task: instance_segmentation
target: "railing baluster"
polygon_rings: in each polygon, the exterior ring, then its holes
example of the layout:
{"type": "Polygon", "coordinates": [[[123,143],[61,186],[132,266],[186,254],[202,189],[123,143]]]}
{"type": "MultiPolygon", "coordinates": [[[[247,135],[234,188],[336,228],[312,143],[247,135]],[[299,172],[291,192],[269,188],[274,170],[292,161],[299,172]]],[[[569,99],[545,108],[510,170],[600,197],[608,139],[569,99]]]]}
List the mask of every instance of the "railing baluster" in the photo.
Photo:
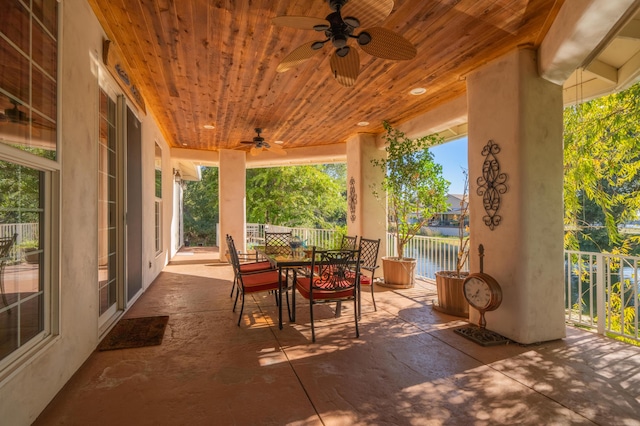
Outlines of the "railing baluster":
{"type": "MultiPolygon", "coordinates": [[[[601,254],[597,254],[595,263],[600,266],[596,268],[596,304],[597,326],[597,330],[598,334],[604,334],[605,330],[606,315],[605,314],[605,265],[604,256],[601,254]]],[[[594,291],[591,291],[591,298],[594,291]]]]}

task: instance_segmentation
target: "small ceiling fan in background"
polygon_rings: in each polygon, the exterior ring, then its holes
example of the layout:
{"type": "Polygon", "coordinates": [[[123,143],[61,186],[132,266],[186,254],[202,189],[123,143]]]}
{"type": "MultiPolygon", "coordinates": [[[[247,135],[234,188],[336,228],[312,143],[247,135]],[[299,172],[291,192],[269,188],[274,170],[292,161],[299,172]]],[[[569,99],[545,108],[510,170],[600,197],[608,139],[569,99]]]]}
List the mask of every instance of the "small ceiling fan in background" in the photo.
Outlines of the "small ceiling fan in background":
{"type": "Polygon", "coordinates": [[[355,83],[360,71],[360,63],[358,51],[347,44],[350,39],[356,39],[358,44],[366,53],[379,58],[395,60],[406,60],[413,59],[417,53],[416,48],[406,39],[393,31],[377,26],[388,17],[394,6],[394,0],[327,0],[332,11],[325,19],[313,17],[297,16],[280,16],[272,19],[272,23],[276,25],[311,30],[324,33],[325,40],[307,42],[294,50],[280,62],[276,71],[284,72],[299,65],[313,56],[329,41],[335,49],[330,59],[331,70],[334,77],[342,86],[350,87],[355,83]],[[354,33],[363,26],[368,26],[356,34],[354,33]]]}
{"type": "Polygon", "coordinates": [[[250,154],[254,157],[264,150],[266,150],[278,155],[286,155],[286,153],[280,145],[268,143],[261,135],[262,129],[260,128],[255,128],[257,136],[253,137],[253,141],[241,141],[242,144],[251,144],[253,145],[250,150],[250,154]]]}

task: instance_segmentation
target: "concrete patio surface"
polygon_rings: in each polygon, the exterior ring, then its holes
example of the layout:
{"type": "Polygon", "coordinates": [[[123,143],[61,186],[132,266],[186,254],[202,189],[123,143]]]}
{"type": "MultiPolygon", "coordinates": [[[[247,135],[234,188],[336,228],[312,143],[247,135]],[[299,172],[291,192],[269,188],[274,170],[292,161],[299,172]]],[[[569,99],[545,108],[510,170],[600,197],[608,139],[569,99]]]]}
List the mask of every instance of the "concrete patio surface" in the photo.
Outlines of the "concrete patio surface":
{"type": "Polygon", "coordinates": [[[413,289],[397,290],[376,287],[377,312],[373,311],[369,292],[363,292],[363,313],[360,325],[360,338],[355,338],[353,305],[344,303],[342,316],[335,318],[331,306],[316,306],[316,343],[311,343],[308,302],[298,296],[296,324],[285,321],[283,331],[277,328],[277,308],[272,294],[258,294],[248,298],[240,328],[229,297],[232,278],[231,265],[219,262],[217,252],[201,248],[183,249],[127,313],[126,318],[169,314],[170,318],[161,346],[94,352],[38,418],[34,425],[473,425],[594,425],[640,425],[640,349],[570,326],[565,339],[525,346],[513,343],[485,348],[453,332],[454,328],[467,325],[467,321],[440,313],[431,308],[436,295],[433,283],[420,281],[413,289]]]}

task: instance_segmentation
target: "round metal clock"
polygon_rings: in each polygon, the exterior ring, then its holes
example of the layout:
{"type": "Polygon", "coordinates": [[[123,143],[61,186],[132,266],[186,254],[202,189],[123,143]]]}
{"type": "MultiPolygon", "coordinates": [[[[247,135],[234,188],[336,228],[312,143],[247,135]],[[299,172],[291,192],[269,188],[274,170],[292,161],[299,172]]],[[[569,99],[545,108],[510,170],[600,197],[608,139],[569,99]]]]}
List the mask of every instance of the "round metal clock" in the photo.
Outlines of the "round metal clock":
{"type": "Polygon", "coordinates": [[[470,305],[479,311],[480,315],[479,325],[482,329],[486,327],[485,312],[494,310],[498,308],[502,301],[502,291],[500,286],[494,278],[489,275],[482,272],[482,259],[484,254],[483,246],[480,244],[480,258],[481,272],[471,274],[463,281],[463,291],[466,299],[470,305]]]}

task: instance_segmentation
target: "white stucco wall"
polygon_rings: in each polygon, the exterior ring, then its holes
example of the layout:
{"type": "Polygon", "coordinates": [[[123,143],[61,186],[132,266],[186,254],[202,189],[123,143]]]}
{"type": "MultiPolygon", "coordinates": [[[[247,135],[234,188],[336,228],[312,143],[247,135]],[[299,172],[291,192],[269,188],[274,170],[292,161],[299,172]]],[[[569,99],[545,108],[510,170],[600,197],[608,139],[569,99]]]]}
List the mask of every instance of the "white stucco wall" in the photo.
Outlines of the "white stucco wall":
{"type": "Polygon", "coordinates": [[[226,238],[227,233],[232,236],[237,250],[246,251],[246,153],[242,151],[226,150],[220,150],[219,179],[219,208],[220,222],[218,239],[220,247],[220,260],[226,260],[224,254],[227,249],[226,238]]]}
{"type": "MultiPolygon", "coordinates": [[[[349,209],[349,200],[347,200],[347,230],[349,235],[356,235],[370,239],[376,239],[380,238],[381,242],[379,252],[379,258],[386,253],[386,201],[376,199],[373,195],[371,188],[372,183],[380,183],[384,175],[382,171],[371,164],[371,160],[383,158],[387,153],[383,150],[379,149],[376,144],[376,136],[372,134],[361,133],[347,139],[347,188],[350,194],[351,188],[350,181],[353,177],[357,196],[355,221],[351,221],[351,213],[349,209]]],[[[376,276],[382,276],[382,272],[378,272],[376,276]]],[[[382,266],[382,262],[378,261],[378,265],[382,266]]]]}
{"type": "Polygon", "coordinates": [[[172,233],[174,186],[173,172],[170,149],[159,128],[152,114],[138,116],[142,123],[142,173],[143,179],[142,186],[143,208],[142,206],[143,240],[142,268],[143,274],[143,289],[147,288],[162,270],[171,258],[172,233]],[[163,218],[162,241],[163,249],[160,254],[156,254],[155,247],[155,146],[156,142],[162,151],[162,214],[163,218]]]}
{"type": "MultiPolygon", "coordinates": [[[[97,231],[98,167],[98,99],[99,90],[97,66],[102,54],[103,31],[86,0],[66,0],[59,3],[62,20],[59,48],[61,63],[59,82],[61,94],[59,105],[61,110],[59,154],[61,166],[60,213],[60,303],[60,321],[59,334],[46,339],[30,358],[12,370],[11,375],[0,377],[0,425],[30,425],[56,394],[93,351],[99,342],[98,319],[97,231]]],[[[149,285],[165,265],[170,241],[170,227],[172,191],[169,149],[151,115],[141,114],[143,143],[143,221],[144,225],[143,262],[151,261],[153,266],[143,265],[143,289],[149,285]],[[166,195],[164,230],[164,255],[156,258],[154,247],[154,172],[154,143],[156,139],[163,148],[163,190],[166,195]]]]}

